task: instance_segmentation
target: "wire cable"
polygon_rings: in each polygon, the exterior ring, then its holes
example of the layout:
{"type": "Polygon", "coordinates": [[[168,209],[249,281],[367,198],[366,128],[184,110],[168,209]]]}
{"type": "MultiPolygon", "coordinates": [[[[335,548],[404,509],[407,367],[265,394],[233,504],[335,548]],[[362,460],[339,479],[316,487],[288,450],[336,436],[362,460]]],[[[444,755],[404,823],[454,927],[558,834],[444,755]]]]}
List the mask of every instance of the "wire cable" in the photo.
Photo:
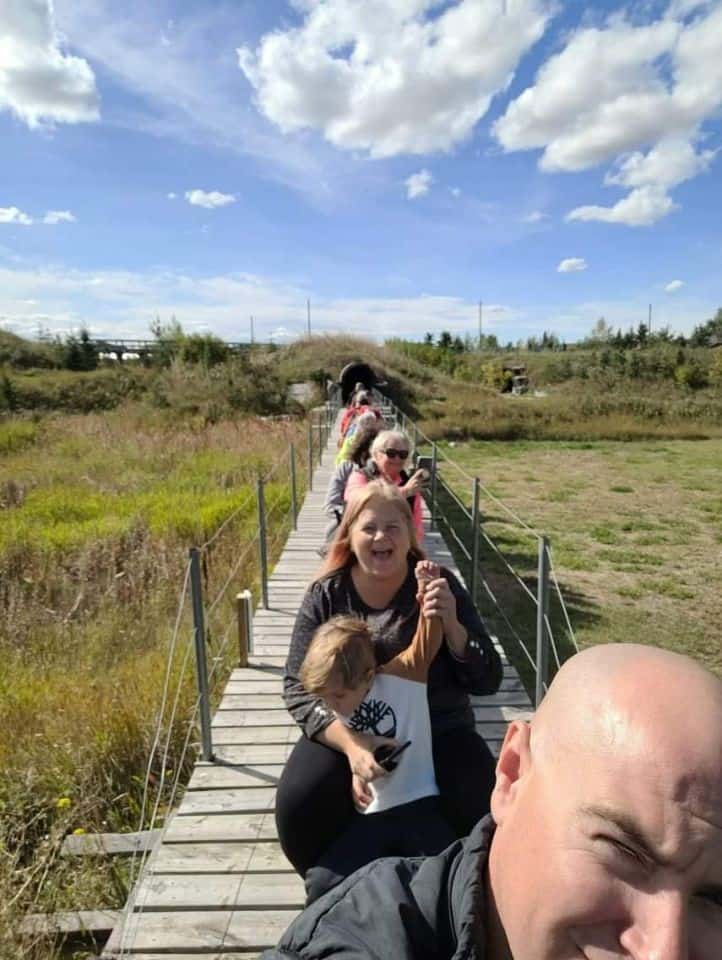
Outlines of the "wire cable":
{"type": "Polygon", "coordinates": [[[481,578],[481,583],[502,617],[514,638],[515,638],[528,660],[536,676],[536,664],[534,658],[529,652],[526,646],[504,612],[496,597],[485,579],[481,578]]]}
{"type": "Polygon", "coordinates": [[[574,632],[571,623],[565,602],[558,582],[551,555],[551,547],[548,550],[550,572],[560,603],[565,620],[568,632],[573,646],[576,652],[579,652],[579,646],[574,632]]]}
{"type": "Polygon", "coordinates": [[[240,512],[246,509],[246,508],[253,498],[255,494],[250,490],[243,502],[239,506],[235,508],[229,516],[225,518],[216,530],[199,548],[200,551],[205,551],[219,538],[221,534],[240,512]]]}
{"type": "Polygon", "coordinates": [[[538,599],[533,592],[524,581],[521,576],[514,568],[499,549],[483,530],[483,526],[480,526],[480,533],[485,542],[490,546],[530,598],[535,605],[538,605],[538,599]]]}
{"type": "Polygon", "coordinates": [[[241,564],[260,537],[260,531],[257,531],[254,537],[248,543],[235,562],[222,588],[217,592],[216,596],[207,609],[207,617],[211,615],[222,598],[241,564]]]}

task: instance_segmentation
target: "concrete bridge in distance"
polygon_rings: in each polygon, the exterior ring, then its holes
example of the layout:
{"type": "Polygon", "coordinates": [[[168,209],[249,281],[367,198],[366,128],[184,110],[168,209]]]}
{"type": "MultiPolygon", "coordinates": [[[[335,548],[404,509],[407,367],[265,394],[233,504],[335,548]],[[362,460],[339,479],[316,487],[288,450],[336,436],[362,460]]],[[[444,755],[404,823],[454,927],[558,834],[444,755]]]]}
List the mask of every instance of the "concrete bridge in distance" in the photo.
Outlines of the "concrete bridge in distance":
{"type": "MultiPolygon", "coordinates": [[[[94,347],[97,353],[112,356],[121,363],[125,356],[136,356],[142,359],[150,357],[164,349],[173,348],[176,342],[162,339],[129,339],[107,338],[90,338],[88,342],[94,347]]],[[[255,346],[265,346],[265,344],[254,343],[241,341],[223,341],[226,347],[232,352],[248,352],[255,346]]]]}

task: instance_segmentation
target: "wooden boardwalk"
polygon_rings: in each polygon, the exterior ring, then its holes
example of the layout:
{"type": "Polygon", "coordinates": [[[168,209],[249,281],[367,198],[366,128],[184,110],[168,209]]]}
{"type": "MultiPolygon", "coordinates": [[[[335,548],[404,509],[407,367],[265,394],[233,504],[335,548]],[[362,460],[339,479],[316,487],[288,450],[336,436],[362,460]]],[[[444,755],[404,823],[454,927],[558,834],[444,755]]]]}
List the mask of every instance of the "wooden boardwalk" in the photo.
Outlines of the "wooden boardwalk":
{"type": "MultiPolygon", "coordinates": [[[[283,667],[295,616],[304,593],[321,563],[315,550],[321,542],[326,521],[320,510],[333,464],[333,451],[327,450],[313,477],[313,488],[300,511],[297,531],[292,533],[269,581],[269,610],[259,609],[253,619],[253,651],[248,668],[233,670],[213,722],[214,763],[197,763],[186,791],[140,881],[134,903],[107,943],[103,957],[129,956],[137,960],[178,960],[190,957],[250,960],[276,941],[303,905],[304,887],[279,848],[273,814],[276,785],[284,763],[300,732],[284,707],[281,696],[283,667]]],[[[509,720],[531,711],[531,704],[515,672],[505,659],[504,682],[495,696],[473,698],[478,730],[497,752],[509,720]]],[[[426,532],[425,548],[431,558],[458,572],[451,556],[439,533],[426,532]]]]}

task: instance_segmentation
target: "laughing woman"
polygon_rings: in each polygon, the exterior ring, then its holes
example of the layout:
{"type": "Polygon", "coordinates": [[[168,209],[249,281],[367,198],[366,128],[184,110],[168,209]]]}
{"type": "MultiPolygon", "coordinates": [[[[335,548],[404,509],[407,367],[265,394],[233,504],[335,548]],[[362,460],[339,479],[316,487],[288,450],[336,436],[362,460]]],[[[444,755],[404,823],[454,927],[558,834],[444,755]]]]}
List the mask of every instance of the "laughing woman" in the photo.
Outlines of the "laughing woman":
{"type": "MultiPolygon", "coordinates": [[[[382,665],[408,646],[416,630],[419,611],[416,595],[415,563],[425,556],[419,547],[409,504],[394,485],[373,480],[349,502],[319,578],[307,590],[295,624],[284,677],[284,701],[303,732],[285,766],[277,792],[276,815],[279,837],[285,854],[301,876],[315,863],[352,817],[351,774],[369,780],[376,767],[373,755],[375,737],[349,730],[321,700],[306,693],[297,676],[316,627],[341,613],[364,618],[372,628],[377,662],[382,665]]],[[[425,616],[441,618],[445,640],[428,673],[428,693],[436,776],[445,815],[461,837],[488,811],[495,764],[489,748],[475,730],[469,694],[492,694],[500,687],[502,663],[466,591],[450,572],[442,568],[440,578],[430,583],[422,600],[425,616]]]]}

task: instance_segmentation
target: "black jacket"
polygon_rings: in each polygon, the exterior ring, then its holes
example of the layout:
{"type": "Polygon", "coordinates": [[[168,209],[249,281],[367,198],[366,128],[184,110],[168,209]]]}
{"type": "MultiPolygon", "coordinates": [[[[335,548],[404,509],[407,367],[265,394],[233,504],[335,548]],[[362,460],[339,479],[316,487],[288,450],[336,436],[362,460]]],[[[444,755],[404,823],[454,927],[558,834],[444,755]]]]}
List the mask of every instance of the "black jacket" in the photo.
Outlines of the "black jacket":
{"type": "Polygon", "coordinates": [[[486,954],[484,921],[486,916],[484,874],[495,823],[486,816],[465,840],[457,841],[438,856],[425,858],[386,858],[377,860],[357,871],[299,915],[283,936],[278,946],[263,953],[261,960],[483,960],[486,954]]]}
{"type": "MultiPolygon", "coordinates": [[[[407,578],[387,609],[380,611],[368,607],[356,592],[349,568],[313,583],[306,592],[295,622],[284,675],[284,700],[288,709],[307,737],[312,738],[332,722],[334,716],[322,700],[306,692],[297,676],[316,628],[338,614],[353,615],[367,621],[373,633],[377,662],[382,665],[409,646],[415,632],[419,613],[414,563],[410,563],[407,578]]],[[[499,689],[503,673],[501,659],[473,605],[470,596],[450,571],[442,568],[441,573],[447,580],[456,600],[457,618],[468,632],[467,654],[463,660],[455,658],[445,643],[431,665],[428,678],[428,696],[432,731],[435,736],[460,727],[474,727],[474,718],[468,694],[493,694],[499,689]]]]}

